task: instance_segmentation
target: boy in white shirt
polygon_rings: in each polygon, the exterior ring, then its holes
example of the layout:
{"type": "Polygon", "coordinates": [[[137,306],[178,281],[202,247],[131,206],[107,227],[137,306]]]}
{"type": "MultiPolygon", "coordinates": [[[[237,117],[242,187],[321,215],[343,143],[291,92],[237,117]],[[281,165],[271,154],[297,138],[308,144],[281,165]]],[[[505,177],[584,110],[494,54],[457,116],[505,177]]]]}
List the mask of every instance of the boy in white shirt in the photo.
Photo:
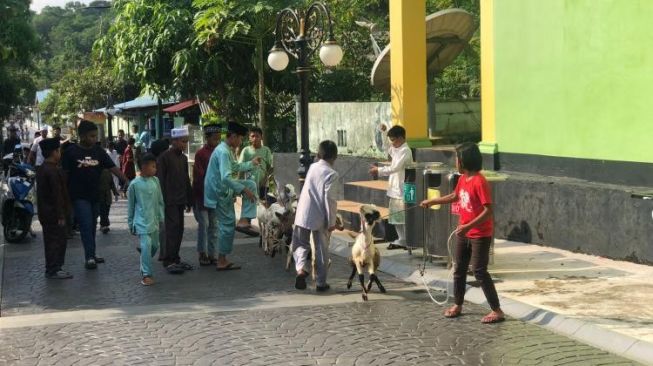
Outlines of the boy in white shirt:
{"type": "Polygon", "coordinates": [[[412,152],[406,142],[406,130],[402,127],[397,125],[390,128],[387,135],[392,147],[388,150],[391,157],[391,165],[383,167],[371,167],[370,172],[373,176],[389,176],[387,195],[389,198],[389,205],[390,215],[387,221],[394,226],[399,238],[389,245],[388,249],[406,248],[405,219],[405,207],[403,198],[404,190],[405,168],[413,162],[412,152]]]}

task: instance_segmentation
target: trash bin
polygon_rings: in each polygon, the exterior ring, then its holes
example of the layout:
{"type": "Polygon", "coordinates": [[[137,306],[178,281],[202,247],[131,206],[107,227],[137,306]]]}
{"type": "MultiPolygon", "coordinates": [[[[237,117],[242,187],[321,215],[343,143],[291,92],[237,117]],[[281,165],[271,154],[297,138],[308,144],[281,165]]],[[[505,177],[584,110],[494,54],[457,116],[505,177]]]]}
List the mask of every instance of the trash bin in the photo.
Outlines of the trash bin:
{"type": "MultiPolygon", "coordinates": [[[[446,218],[449,214],[443,210],[426,210],[414,207],[423,200],[438,194],[445,195],[449,193],[448,182],[446,178],[451,173],[451,168],[441,163],[427,162],[429,163],[416,163],[409,166],[405,171],[404,194],[404,199],[406,206],[406,239],[409,250],[409,254],[412,254],[411,249],[421,247],[425,249],[424,253],[430,252],[430,249],[424,244],[432,242],[434,237],[432,224],[438,221],[446,224],[446,218]]],[[[446,237],[445,240],[445,253],[446,251],[446,237]]]]}
{"type": "MultiPolygon", "coordinates": [[[[435,205],[423,210],[423,225],[426,229],[422,235],[426,240],[426,245],[424,245],[424,256],[448,258],[448,254],[447,241],[452,230],[450,226],[454,226],[450,208],[446,205],[435,205]]],[[[449,194],[455,189],[456,179],[456,174],[452,173],[452,168],[445,165],[423,170],[424,194],[426,199],[441,197],[449,194]]]]}

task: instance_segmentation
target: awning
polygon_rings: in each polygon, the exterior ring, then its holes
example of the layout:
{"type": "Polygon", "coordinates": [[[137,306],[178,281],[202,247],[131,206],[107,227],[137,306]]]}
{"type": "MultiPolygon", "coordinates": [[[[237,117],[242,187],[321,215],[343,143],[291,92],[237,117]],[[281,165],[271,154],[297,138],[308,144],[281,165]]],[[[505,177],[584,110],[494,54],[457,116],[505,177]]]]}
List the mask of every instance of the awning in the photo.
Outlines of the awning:
{"type": "MultiPolygon", "coordinates": [[[[432,14],[426,17],[426,46],[427,56],[426,65],[429,78],[436,74],[452,63],[459,54],[464,50],[477,28],[473,15],[461,9],[447,9],[432,14]]],[[[391,78],[390,73],[390,45],[387,45],[378,57],[373,66],[371,76],[371,84],[380,89],[390,91],[391,78]]]]}
{"type": "Polygon", "coordinates": [[[187,100],[169,107],[163,109],[164,112],[169,113],[176,113],[183,110],[191,107],[198,104],[196,99],[190,99],[192,100],[187,100]]]}

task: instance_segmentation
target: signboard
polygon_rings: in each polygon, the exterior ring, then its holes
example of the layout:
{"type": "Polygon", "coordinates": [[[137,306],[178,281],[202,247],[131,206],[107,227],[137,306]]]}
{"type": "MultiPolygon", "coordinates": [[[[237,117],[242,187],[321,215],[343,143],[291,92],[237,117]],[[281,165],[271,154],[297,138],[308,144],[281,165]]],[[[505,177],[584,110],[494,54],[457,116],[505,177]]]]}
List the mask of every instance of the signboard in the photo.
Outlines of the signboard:
{"type": "Polygon", "coordinates": [[[404,182],[404,202],[408,204],[415,204],[416,196],[416,185],[413,183],[404,182]]]}

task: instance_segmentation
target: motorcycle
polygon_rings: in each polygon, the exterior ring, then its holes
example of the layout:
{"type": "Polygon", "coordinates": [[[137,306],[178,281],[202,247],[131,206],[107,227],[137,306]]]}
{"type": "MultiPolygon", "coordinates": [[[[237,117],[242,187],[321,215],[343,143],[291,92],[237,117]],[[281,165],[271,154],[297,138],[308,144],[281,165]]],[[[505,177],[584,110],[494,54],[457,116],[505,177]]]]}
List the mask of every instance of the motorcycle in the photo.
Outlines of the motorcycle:
{"type": "Polygon", "coordinates": [[[22,162],[19,147],[22,149],[22,145],[16,145],[17,152],[3,156],[3,162],[7,168],[4,179],[2,183],[2,202],[1,207],[3,231],[5,240],[10,243],[17,243],[22,241],[31,231],[31,227],[32,219],[35,213],[33,201],[33,191],[36,174],[34,169],[31,165],[22,162]]]}

